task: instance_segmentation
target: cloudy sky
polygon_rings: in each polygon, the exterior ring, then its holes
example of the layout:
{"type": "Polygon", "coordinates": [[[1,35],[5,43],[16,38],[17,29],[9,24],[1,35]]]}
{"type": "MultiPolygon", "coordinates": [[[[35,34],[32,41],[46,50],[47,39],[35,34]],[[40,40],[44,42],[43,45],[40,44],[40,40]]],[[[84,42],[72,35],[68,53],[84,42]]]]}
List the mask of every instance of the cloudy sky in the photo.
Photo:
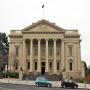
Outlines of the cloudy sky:
{"type": "MultiPolygon", "coordinates": [[[[65,29],[78,29],[80,34],[81,34],[81,41],[82,39],[81,46],[81,58],[86,61],[87,65],[90,65],[90,47],[90,14],[90,0],[44,0],[44,19],[51,21],[49,22],[53,22],[57,25],[65,29]]],[[[42,7],[43,3],[43,0],[0,0],[0,32],[4,32],[8,34],[9,34],[11,29],[17,30],[22,29],[30,25],[34,22],[38,22],[37,21],[42,19],[43,15],[43,11],[42,7]]]]}

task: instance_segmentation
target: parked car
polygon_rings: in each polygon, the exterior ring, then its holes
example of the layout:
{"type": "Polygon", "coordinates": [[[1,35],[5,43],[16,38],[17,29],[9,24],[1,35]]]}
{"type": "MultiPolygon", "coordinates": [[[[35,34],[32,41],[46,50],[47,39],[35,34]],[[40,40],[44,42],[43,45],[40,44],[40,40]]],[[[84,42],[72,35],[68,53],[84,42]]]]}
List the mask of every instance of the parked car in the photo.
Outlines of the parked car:
{"type": "Polygon", "coordinates": [[[67,79],[65,79],[61,81],[61,87],[64,88],[69,87],[74,88],[78,88],[78,85],[75,81],[67,79]]]}
{"type": "Polygon", "coordinates": [[[35,85],[38,86],[44,86],[51,87],[52,85],[52,83],[45,78],[43,77],[37,77],[36,82],[35,80],[35,85]]]}

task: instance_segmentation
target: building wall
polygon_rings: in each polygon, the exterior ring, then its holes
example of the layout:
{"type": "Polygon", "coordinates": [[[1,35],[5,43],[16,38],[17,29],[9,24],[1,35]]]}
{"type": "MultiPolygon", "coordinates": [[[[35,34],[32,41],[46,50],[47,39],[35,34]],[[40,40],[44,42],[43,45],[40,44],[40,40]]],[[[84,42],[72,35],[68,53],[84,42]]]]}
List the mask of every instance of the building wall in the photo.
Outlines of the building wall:
{"type": "Polygon", "coordinates": [[[19,31],[15,30],[14,31],[12,30],[9,36],[10,37],[9,48],[9,68],[7,68],[11,71],[15,71],[18,72],[22,69],[21,68],[23,69],[23,73],[31,73],[36,74],[41,73],[41,62],[40,62],[42,57],[41,53],[41,49],[40,48],[42,47],[39,42],[40,41],[44,40],[45,41],[45,45],[44,46],[47,53],[45,53],[46,56],[44,58],[46,63],[45,68],[45,74],[48,73],[48,75],[54,75],[52,74],[60,75],[60,74],[64,75],[65,79],[66,77],[68,78],[72,77],[76,79],[80,78],[84,78],[85,77],[84,70],[84,66],[81,62],[80,44],[80,35],[78,34],[78,30],[59,30],[57,29],[58,27],[50,23],[46,23],[48,22],[46,21],[45,20],[43,25],[41,21],[41,23],[39,26],[37,22],[37,26],[33,26],[33,28],[31,28],[31,25],[27,30],[23,30],[19,31]],[[47,49],[46,44],[48,47],[51,39],[53,42],[53,55],[52,59],[54,60],[48,60],[52,57],[49,56],[49,52],[47,51],[49,47],[47,49]],[[33,45],[35,48],[35,44],[34,46],[32,40],[37,40],[37,47],[38,53],[37,57],[33,56],[34,50],[33,45]],[[60,48],[60,56],[58,57],[56,57],[57,47],[56,49],[57,44],[60,48]],[[27,50],[26,52],[27,47],[30,47],[30,53],[31,54],[27,55],[27,50]],[[30,68],[28,71],[27,68],[27,62],[30,62],[30,68]],[[57,70],[57,61],[59,62],[60,68],[61,69],[57,70]],[[48,68],[48,66],[51,61],[52,63],[52,69],[51,71],[49,66],[48,68]],[[35,62],[38,62],[37,65],[37,70],[34,69],[35,65],[34,66],[35,62]],[[26,46],[26,40],[28,40],[29,44],[28,45],[30,46],[26,46]],[[16,46],[18,49],[18,55],[16,55],[16,46]],[[72,70],[70,70],[70,65],[72,65],[72,70]],[[60,42],[58,45],[57,41],[61,41],[60,42]],[[70,51],[72,52],[70,55],[70,51]],[[35,60],[36,58],[36,61],[35,60]],[[17,68],[19,69],[16,69],[17,68]]]}

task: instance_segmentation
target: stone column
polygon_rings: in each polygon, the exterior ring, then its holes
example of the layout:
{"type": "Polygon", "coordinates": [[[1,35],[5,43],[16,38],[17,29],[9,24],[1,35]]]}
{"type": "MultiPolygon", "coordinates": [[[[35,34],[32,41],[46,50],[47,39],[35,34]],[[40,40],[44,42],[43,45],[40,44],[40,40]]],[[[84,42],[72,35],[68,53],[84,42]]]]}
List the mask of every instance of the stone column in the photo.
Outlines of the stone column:
{"type": "Polygon", "coordinates": [[[41,59],[40,55],[41,55],[40,43],[40,39],[38,39],[38,63],[37,67],[37,71],[40,75],[41,69],[41,59]]]}
{"type": "Polygon", "coordinates": [[[30,39],[30,72],[33,72],[33,39],[30,39]]]}
{"type": "Polygon", "coordinates": [[[48,73],[48,39],[46,39],[46,65],[45,63],[46,67],[45,65],[46,69],[45,67],[45,72],[48,73]]]}
{"type": "Polygon", "coordinates": [[[77,51],[78,61],[77,59],[78,65],[78,69],[80,72],[81,68],[81,52],[80,41],[77,45],[77,51]]]}
{"type": "Polygon", "coordinates": [[[65,67],[64,54],[64,40],[62,40],[61,45],[61,69],[64,73],[65,71],[65,67]]]}
{"type": "Polygon", "coordinates": [[[8,70],[11,70],[11,66],[12,58],[12,45],[10,41],[9,44],[9,55],[8,66],[8,70]]]}
{"type": "Polygon", "coordinates": [[[57,69],[56,56],[56,39],[54,39],[54,53],[53,66],[53,74],[57,74],[57,69]]]}
{"type": "Polygon", "coordinates": [[[14,43],[13,41],[11,44],[11,51],[12,55],[11,53],[11,59],[12,59],[10,63],[11,63],[11,71],[14,71],[15,69],[15,65],[14,67],[16,56],[14,43]]]}
{"type": "Polygon", "coordinates": [[[23,72],[26,72],[26,49],[25,40],[23,40],[23,72]]]}
{"type": "Polygon", "coordinates": [[[23,68],[22,63],[23,58],[22,55],[22,51],[23,51],[22,47],[22,43],[21,41],[20,47],[19,56],[20,54],[19,66],[18,64],[19,70],[19,79],[22,80],[23,78],[23,73],[22,66],[23,68]]]}
{"type": "Polygon", "coordinates": [[[74,61],[73,66],[72,66],[75,71],[77,71],[77,61],[78,63],[77,58],[77,43],[74,43],[74,61]]]}

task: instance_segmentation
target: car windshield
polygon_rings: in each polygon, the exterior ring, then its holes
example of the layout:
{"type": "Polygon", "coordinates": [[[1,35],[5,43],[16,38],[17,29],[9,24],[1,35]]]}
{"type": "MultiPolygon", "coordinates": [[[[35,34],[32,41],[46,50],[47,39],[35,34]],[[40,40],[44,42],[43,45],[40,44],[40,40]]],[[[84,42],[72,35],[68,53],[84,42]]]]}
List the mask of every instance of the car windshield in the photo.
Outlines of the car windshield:
{"type": "Polygon", "coordinates": [[[68,79],[63,80],[66,82],[68,82],[68,79]]]}
{"type": "Polygon", "coordinates": [[[48,80],[43,77],[39,77],[38,80],[42,80],[45,81],[48,80]]]}
{"type": "Polygon", "coordinates": [[[70,80],[68,81],[71,83],[74,81],[70,80]]]}

